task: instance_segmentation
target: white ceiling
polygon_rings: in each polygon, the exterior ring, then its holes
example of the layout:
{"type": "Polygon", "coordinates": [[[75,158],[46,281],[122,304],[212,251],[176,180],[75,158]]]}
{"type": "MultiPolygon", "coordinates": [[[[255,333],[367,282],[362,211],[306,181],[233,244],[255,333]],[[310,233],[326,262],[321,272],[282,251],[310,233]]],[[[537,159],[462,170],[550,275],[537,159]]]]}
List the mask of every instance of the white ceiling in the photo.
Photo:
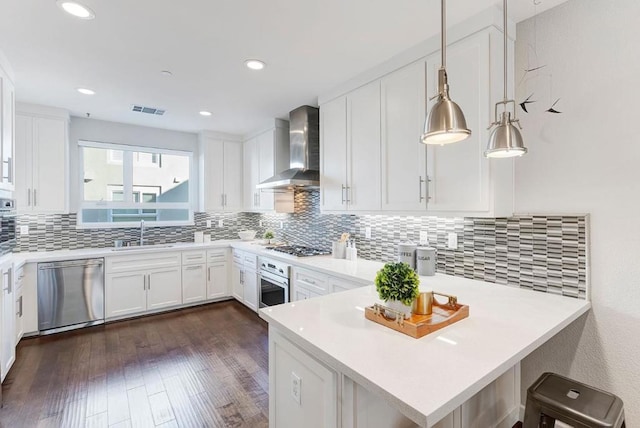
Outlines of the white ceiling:
{"type": "MultiPolygon", "coordinates": [[[[89,111],[93,118],[185,131],[212,130],[237,134],[246,134],[273,117],[287,118],[289,111],[302,104],[315,104],[318,95],[434,35],[439,32],[439,0],[79,0],[96,11],[95,21],[78,20],[61,11],[54,0],[0,0],[0,46],[16,72],[17,100],[66,108],[80,117],[89,111]],[[166,116],[158,117],[129,112],[130,105],[135,103],[167,109],[166,116]],[[268,64],[262,72],[249,71],[242,64],[246,58],[260,58],[268,64]],[[89,87],[98,93],[93,96],[81,95],[74,90],[78,87],[89,87]],[[197,113],[208,109],[214,116],[205,119],[197,113]],[[173,77],[162,76],[161,70],[172,70],[173,77]]],[[[449,0],[448,5],[448,24],[453,25],[494,4],[497,0],[449,0]]],[[[509,16],[518,22],[534,14],[533,0],[509,0],[509,16]]],[[[542,0],[538,13],[566,0],[542,0]]]]}

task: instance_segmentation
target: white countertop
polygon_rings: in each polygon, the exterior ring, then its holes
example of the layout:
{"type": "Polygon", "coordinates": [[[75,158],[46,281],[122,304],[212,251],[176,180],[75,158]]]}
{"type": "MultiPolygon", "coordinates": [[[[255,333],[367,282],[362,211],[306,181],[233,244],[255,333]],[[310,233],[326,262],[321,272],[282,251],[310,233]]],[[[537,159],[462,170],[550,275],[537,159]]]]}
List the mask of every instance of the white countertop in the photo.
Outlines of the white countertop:
{"type": "Polygon", "coordinates": [[[384,398],[404,414],[422,426],[430,426],[455,409],[589,309],[591,304],[587,301],[439,274],[433,277],[422,277],[422,287],[457,296],[459,303],[470,305],[470,317],[418,340],[365,319],[363,308],[379,301],[374,287],[370,286],[259,310],[260,316],[294,342],[313,355],[348,376],[361,385],[384,398]]]}

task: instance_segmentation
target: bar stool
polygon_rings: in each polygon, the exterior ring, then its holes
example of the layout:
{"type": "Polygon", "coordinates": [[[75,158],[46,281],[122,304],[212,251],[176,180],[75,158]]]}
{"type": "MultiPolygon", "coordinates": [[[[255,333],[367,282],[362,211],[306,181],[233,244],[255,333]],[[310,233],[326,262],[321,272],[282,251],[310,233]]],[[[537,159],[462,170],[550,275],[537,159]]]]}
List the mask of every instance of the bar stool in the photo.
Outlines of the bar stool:
{"type": "Polygon", "coordinates": [[[552,373],[544,373],[533,385],[528,388],[523,428],[554,428],[556,419],[577,428],[625,428],[623,402],[619,397],[568,378],[552,373]]]}

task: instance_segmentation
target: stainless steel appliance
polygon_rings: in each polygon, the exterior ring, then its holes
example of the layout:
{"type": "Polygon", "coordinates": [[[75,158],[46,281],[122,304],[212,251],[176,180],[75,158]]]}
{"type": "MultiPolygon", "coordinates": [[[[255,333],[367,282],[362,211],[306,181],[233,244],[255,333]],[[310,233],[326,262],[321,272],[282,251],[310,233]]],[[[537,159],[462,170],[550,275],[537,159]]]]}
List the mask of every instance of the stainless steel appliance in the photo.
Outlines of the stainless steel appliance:
{"type": "Polygon", "coordinates": [[[260,299],[259,306],[262,307],[272,306],[289,302],[290,280],[290,266],[282,262],[266,258],[259,258],[260,270],[260,284],[259,289],[260,299]]]}
{"type": "Polygon", "coordinates": [[[331,251],[310,247],[305,246],[293,245],[288,245],[284,246],[265,247],[268,249],[278,252],[298,257],[302,257],[322,255],[327,255],[331,254],[331,251]]]}
{"type": "Polygon", "coordinates": [[[320,183],[319,160],[319,109],[311,106],[302,106],[290,112],[289,117],[290,137],[289,141],[290,147],[290,168],[275,175],[257,185],[257,189],[275,189],[295,187],[300,188],[317,188],[320,183]]]}
{"type": "Polygon", "coordinates": [[[38,264],[37,284],[38,292],[38,327],[41,334],[47,334],[104,323],[104,258],[63,261],[38,264]]]}

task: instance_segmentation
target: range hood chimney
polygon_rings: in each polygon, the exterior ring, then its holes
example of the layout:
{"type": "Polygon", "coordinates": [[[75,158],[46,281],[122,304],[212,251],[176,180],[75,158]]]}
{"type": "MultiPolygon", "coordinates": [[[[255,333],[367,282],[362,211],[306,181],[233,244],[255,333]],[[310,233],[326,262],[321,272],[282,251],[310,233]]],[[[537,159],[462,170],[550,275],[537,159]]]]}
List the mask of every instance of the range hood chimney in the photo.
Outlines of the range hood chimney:
{"type": "Polygon", "coordinates": [[[305,188],[318,188],[320,183],[319,162],[319,109],[311,106],[302,106],[290,112],[289,118],[290,134],[290,168],[281,172],[257,185],[257,189],[276,189],[300,187],[305,188]]]}

